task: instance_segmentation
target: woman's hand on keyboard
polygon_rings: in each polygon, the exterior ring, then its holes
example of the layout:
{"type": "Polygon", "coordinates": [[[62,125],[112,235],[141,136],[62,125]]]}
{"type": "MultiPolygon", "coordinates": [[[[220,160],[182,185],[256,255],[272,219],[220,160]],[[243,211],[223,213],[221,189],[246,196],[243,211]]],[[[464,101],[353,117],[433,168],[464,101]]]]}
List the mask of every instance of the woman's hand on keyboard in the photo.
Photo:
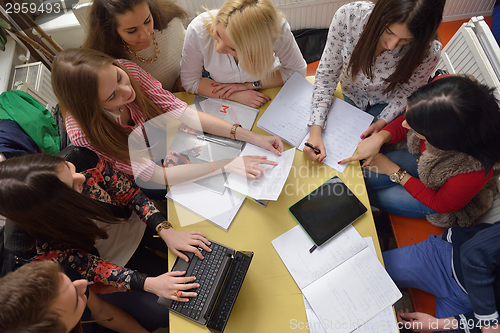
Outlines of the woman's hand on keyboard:
{"type": "Polygon", "coordinates": [[[201,259],[204,258],[199,249],[200,247],[206,251],[211,252],[211,250],[208,246],[211,244],[209,240],[206,239],[206,235],[200,232],[196,231],[178,231],[172,228],[168,229],[161,229],[160,234],[161,238],[163,239],[170,250],[176,255],[183,260],[188,261],[188,257],[183,253],[181,251],[189,252],[193,253],[201,259]]]}
{"type": "Polygon", "coordinates": [[[201,287],[198,283],[194,283],[196,277],[192,276],[188,277],[182,276],[187,272],[183,271],[172,271],[156,277],[147,277],[144,284],[144,291],[153,293],[160,297],[171,299],[176,301],[187,302],[190,300],[186,297],[197,297],[197,292],[189,292],[185,291],[188,290],[201,287]],[[181,292],[180,296],[173,295],[176,290],[181,292]]]}

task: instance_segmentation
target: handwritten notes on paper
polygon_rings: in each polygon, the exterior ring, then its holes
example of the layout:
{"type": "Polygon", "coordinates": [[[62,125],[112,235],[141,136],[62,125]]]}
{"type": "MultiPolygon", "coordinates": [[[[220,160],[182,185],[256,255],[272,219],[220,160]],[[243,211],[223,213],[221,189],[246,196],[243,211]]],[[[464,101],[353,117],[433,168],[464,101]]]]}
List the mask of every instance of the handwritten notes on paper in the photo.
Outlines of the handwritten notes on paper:
{"type": "Polygon", "coordinates": [[[374,317],[399,299],[402,295],[383,267],[356,230],[351,225],[326,244],[317,248],[313,253],[308,252],[313,243],[298,225],[271,242],[282,260],[306,298],[321,323],[332,323],[323,327],[327,333],[335,332],[348,333],[353,331],[374,317]]]}
{"type": "MultiPolygon", "coordinates": [[[[340,165],[337,162],[346,158],[352,156],[355,151],[361,135],[372,122],[373,116],[337,98],[336,97],[327,116],[326,128],[323,132],[322,138],[325,145],[327,156],[322,162],[340,172],[344,171],[346,164],[340,165]]],[[[305,142],[310,138],[308,133],[298,148],[298,149],[303,150],[305,142]]]]}
{"type": "Polygon", "coordinates": [[[282,156],[279,157],[270,151],[251,144],[247,143],[240,156],[266,156],[268,160],[279,162],[276,166],[264,164],[259,165],[264,168],[264,173],[255,179],[250,179],[240,175],[231,173],[228,177],[225,186],[237,192],[258,200],[277,200],[282,190],[290,171],[295,155],[295,149],[290,149],[282,153],[282,156]]]}
{"type": "MultiPolygon", "coordinates": [[[[280,136],[283,140],[302,150],[309,137],[309,129],[307,125],[310,115],[313,85],[296,72],[285,84],[256,125],[272,134],[280,136]]],[[[335,97],[327,118],[326,127],[322,136],[326,149],[327,157],[322,161],[326,164],[340,172],[344,171],[346,165],[338,165],[337,162],[353,155],[362,133],[366,130],[373,120],[373,116],[335,97]]]]}
{"type": "Polygon", "coordinates": [[[289,79],[280,91],[271,104],[259,120],[257,124],[258,127],[268,132],[279,136],[294,147],[298,147],[301,142],[309,131],[307,123],[309,119],[312,96],[313,86],[303,77],[298,73],[294,73],[289,79]]]}

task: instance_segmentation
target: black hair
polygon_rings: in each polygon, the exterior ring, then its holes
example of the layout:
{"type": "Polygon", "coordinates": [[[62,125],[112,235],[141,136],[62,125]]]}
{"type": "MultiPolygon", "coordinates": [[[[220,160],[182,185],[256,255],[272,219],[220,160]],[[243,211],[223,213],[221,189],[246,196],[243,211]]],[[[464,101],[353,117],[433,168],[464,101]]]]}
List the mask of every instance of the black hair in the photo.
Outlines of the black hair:
{"type": "Polygon", "coordinates": [[[496,162],[500,161],[500,110],[498,102],[494,95],[495,89],[464,76],[449,76],[437,80],[418,89],[408,99],[408,111],[406,115],[406,121],[413,130],[424,136],[430,144],[441,150],[453,150],[467,154],[478,160],[483,166],[487,175],[496,162]]]}

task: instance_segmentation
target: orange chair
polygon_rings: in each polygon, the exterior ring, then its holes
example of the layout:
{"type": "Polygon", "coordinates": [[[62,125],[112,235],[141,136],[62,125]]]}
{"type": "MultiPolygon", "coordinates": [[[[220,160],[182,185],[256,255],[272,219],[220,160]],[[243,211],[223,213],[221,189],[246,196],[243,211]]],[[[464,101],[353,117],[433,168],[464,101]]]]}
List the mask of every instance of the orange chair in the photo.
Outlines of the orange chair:
{"type": "MultiPolygon", "coordinates": [[[[428,238],[429,235],[436,234],[438,235],[443,233],[444,229],[437,227],[433,225],[425,219],[410,218],[389,214],[390,223],[397,247],[402,247],[423,241],[428,238]]],[[[418,289],[408,288],[408,290],[413,308],[414,311],[435,315],[435,309],[436,307],[434,295],[418,289]]]]}

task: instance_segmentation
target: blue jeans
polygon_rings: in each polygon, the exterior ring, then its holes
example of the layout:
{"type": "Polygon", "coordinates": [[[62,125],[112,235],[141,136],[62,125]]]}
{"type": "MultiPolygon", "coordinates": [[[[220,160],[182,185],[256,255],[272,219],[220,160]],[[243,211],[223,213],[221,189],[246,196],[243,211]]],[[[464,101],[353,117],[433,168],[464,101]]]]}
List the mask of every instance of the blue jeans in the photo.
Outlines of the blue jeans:
{"type": "MultiPolygon", "coordinates": [[[[378,104],[371,106],[372,105],[368,105],[367,109],[364,111],[375,117],[374,120],[375,122],[377,117],[381,112],[388,104],[386,103],[381,103],[383,104],[378,104]]],[[[344,99],[344,101],[358,108],[359,108],[352,100],[345,95],[343,95],[344,99]]]]}
{"type": "MultiPolygon", "coordinates": [[[[389,176],[366,170],[363,170],[367,190],[371,205],[389,213],[401,216],[416,218],[425,218],[427,214],[437,213],[434,210],[426,206],[406,191],[402,185],[395,183],[390,180],[389,176]]],[[[407,149],[401,149],[385,154],[389,159],[404,169],[412,176],[418,178],[418,165],[416,159],[420,156],[411,154],[407,149]]]]}
{"type": "MultiPolygon", "coordinates": [[[[399,288],[416,288],[433,294],[436,298],[436,318],[446,318],[472,311],[472,306],[468,295],[463,291],[455,280],[452,275],[452,244],[443,240],[440,235],[431,235],[428,239],[422,242],[393,250],[383,252],[383,258],[386,270],[399,288]]],[[[458,330],[454,330],[449,332],[458,332],[458,330]]]]}

